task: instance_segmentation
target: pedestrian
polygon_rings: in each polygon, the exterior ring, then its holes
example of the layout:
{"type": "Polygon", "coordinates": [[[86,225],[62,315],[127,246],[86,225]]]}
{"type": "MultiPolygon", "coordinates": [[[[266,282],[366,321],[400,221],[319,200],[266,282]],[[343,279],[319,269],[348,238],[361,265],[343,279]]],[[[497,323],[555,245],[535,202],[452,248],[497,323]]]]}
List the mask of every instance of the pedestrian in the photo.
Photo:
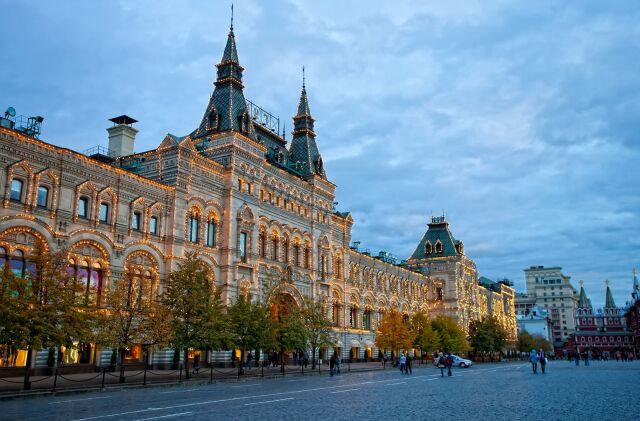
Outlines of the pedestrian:
{"type": "Polygon", "coordinates": [[[575,357],[575,365],[578,366],[579,366],[580,356],[579,352],[576,350],[574,357],[575,357]]]}
{"type": "Polygon", "coordinates": [[[253,356],[251,352],[249,352],[247,356],[246,362],[245,365],[246,368],[249,369],[251,368],[251,364],[253,357],[253,356]]]}
{"type": "Polygon", "coordinates": [[[199,373],[200,365],[199,367],[200,355],[195,353],[193,365],[193,370],[192,374],[197,374],[199,373]]]}
{"type": "Polygon", "coordinates": [[[540,348],[539,353],[539,360],[542,373],[543,374],[545,374],[545,370],[547,361],[545,353],[543,348],[540,348]]]}
{"type": "Polygon", "coordinates": [[[408,354],[407,354],[405,370],[405,374],[412,374],[412,357],[408,354]]]}
{"type": "Polygon", "coordinates": [[[533,348],[530,353],[530,358],[529,356],[530,361],[532,364],[532,368],[533,374],[537,374],[538,355],[538,354],[535,348],[533,348]]]}
{"type": "Polygon", "coordinates": [[[589,349],[584,355],[584,364],[585,366],[589,366],[590,365],[589,361],[591,358],[591,352],[589,349]]]}
{"type": "Polygon", "coordinates": [[[297,365],[298,361],[297,355],[298,355],[296,351],[293,351],[292,356],[293,361],[293,365],[297,365]]]}
{"type": "Polygon", "coordinates": [[[453,363],[453,358],[450,353],[447,353],[446,359],[445,360],[445,364],[447,368],[448,372],[448,376],[452,376],[452,372],[451,370],[453,363]]]}
{"type": "Polygon", "coordinates": [[[335,351],[334,353],[330,358],[329,363],[330,371],[330,375],[333,376],[336,363],[336,356],[335,351]]]}
{"type": "Polygon", "coordinates": [[[442,352],[440,352],[436,358],[437,363],[437,367],[440,368],[441,372],[441,377],[444,377],[444,369],[446,365],[446,359],[442,352]]]}
{"type": "Polygon", "coordinates": [[[401,373],[404,373],[406,368],[406,356],[402,353],[399,360],[400,369],[401,373]]]}

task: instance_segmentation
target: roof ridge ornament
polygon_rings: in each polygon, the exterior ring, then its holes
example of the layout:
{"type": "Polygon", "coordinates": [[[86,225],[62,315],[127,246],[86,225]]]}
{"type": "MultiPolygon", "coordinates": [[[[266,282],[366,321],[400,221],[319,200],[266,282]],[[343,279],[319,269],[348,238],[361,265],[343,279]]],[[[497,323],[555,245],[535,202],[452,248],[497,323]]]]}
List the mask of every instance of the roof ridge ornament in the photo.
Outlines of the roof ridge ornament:
{"type": "Polygon", "coordinates": [[[233,32],[233,27],[234,11],[234,7],[232,2],[231,5],[231,10],[230,27],[230,31],[233,32]]]}

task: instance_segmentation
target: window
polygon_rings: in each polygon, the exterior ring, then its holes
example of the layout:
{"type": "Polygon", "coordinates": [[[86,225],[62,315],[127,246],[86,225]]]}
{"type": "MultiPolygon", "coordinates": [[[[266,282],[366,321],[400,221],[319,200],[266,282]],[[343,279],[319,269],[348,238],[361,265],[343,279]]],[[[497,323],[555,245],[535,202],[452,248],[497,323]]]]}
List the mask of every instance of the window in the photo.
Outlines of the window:
{"type": "Polygon", "coordinates": [[[303,253],[304,253],[303,260],[305,270],[310,268],[310,248],[309,246],[305,246],[303,253]]]}
{"type": "Polygon", "coordinates": [[[20,202],[22,199],[23,181],[19,179],[13,179],[11,183],[11,185],[10,200],[20,202]]]}
{"type": "Polygon", "coordinates": [[[293,250],[294,266],[300,266],[300,244],[296,242],[295,244],[294,242],[293,250]]]}
{"type": "Polygon", "coordinates": [[[265,258],[266,256],[266,234],[263,230],[259,233],[258,244],[258,253],[260,258],[265,258]]]}
{"type": "Polygon", "coordinates": [[[198,243],[199,218],[199,214],[195,211],[191,211],[189,216],[188,229],[188,240],[193,243],[198,243]]]}
{"type": "Polygon", "coordinates": [[[239,242],[239,249],[241,260],[246,263],[246,258],[247,250],[246,248],[247,236],[246,232],[242,232],[240,233],[239,242]]]}
{"type": "Polygon", "coordinates": [[[334,303],[332,307],[332,321],[334,326],[339,326],[340,324],[340,307],[341,307],[339,303],[334,303]]]}
{"type": "Polygon", "coordinates": [[[133,230],[139,231],[141,226],[141,214],[139,211],[135,211],[133,214],[132,218],[131,227],[133,230]]]}
{"type": "Polygon", "coordinates": [[[99,215],[99,222],[103,223],[107,223],[108,221],[109,208],[109,204],[104,202],[100,204],[99,215]]]}
{"type": "Polygon", "coordinates": [[[49,190],[47,187],[43,186],[39,186],[37,194],[37,206],[40,207],[45,207],[46,209],[48,202],[48,196],[49,190]]]}
{"type": "Polygon", "coordinates": [[[157,228],[158,230],[158,219],[156,216],[152,216],[150,219],[149,226],[149,230],[150,234],[155,235],[159,234],[158,233],[157,228]]]}
{"type": "Polygon", "coordinates": [[[363,314],[363,329],[370,330],[371,328],[371,311],[370,309],[366,309],[363,314]]]}
{"type": "Polygon", "coordinates": [[[83,260],[77,263],[71,258],[67,272],[70,278],[74,279],[78,286],[76,292],[76,296],[79,301],[86,305],[98,304],[102,288],[103,276],[103,271],[101,265],[98,263],[93,263],[91,266],[87,261],[83,260]]]}
{"type": "Polygon", "coordinates": [[[280,260],[278,259],[279,247],[279,238],[277,235],[273,235],[272,240],[272,260],[276,261],[280,260]]]}
{"type": "Polygon", "coordinates": [[[78,202],[78,207],[77,212],[79,217],[83,218],[87,218],[88,216],[88,211],[89,205],[88,207],[89,202],[88,198],[84,197],[81,197],[78,202]]]}
{"type": "Polygon", "coordinates": [[[14,250],[11,254],[9,262],[9,268],[15,276],[20,277],[24,277],[25,273],[25,265],[26,267],[25,261],[24,252],[20,250],[14,250]]]}
{"type": "Polygon", "coordinates": [[[214,218],[212,217],[211,216],[207,222],[206,233],[206,245],[209,247],[215,247],[216,222],[214,218]]]}
{"type": "Polygon", "coordinates": [[[290,242],[288,237],[285,237],[283,241],[283,246],[284,262],[288,264],[289,262],[289,252],[290,242]]]}
{"type": "Polygon", "coordinates": [[[350,327],[354,329],[358,327],[358,311],[357,307],[353,306],[350,309],[350,327]]]}

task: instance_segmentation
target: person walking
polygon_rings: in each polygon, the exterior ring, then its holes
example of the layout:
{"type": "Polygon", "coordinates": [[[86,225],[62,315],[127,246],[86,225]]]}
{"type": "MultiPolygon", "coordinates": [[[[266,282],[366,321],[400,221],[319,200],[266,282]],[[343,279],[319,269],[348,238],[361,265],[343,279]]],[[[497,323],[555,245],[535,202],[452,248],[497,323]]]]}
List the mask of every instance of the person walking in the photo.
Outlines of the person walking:
{"type": "Polygon", "coordinates": [[[529,358],[532,365],[532,368],[533,374],[537,374],[538,356],[538,354],[535,348],[533,348],[530,353],[530,357],[529,358]]]}
{"type": "Polygon", "coordinates": [[[445,364],[447,368],[448,374],[448,376],[452,376],[452,372],[451,370],[453,363],[453,358],[450,353],[447,353],[445,361],[445,364]]]}
{"type": "Polygon", "coordinates": [[[247,357],[245,365],[246,368],[249,369],[251,368],[251,363],[253,359],[253,356],[251,352],[249,352],[247,356],[247,357]]]}
{"type": "Polygon", "coordinates": [[[540,348],[539,353],[539,360],[542,373],[543,374],[545,374],[546,362],[547,364],[546,356],[543,348],[540,348]]]}
{"type": "Polygon", "coordinates": [[[408,353],[406,359],[405,374],[412,374],[412,358],[408,353]]]}
{"type": "Polygon", "coordinates": [[[441,377],[444,377],[444,369],[446,366],[446,359],[443,353],[441,352],[440,352],[437,357],[437,367],[440,368],[441,373],[441,377]]]}
{"type": "Polygon", "coordinates": [[[402,353],[399,360],[400,364],[400,370],[402,374],[404,374],[406,367],[406,356],[402,353]]]}
{"type": "Polygon", "coordinates": [[[589,361],[591,358],[591,352],[589,349],[584,355],[584,364],[585,366],[589,366],[590,365],[589,361]]]}
{"type": "Polygon", "coordinates": [[[578,366],[579,366],[580,356],[579,352],[576,350],[574,357],[575,361],[575,365],[578,366]]]}
{"type": "Polygon", "coordinates": [[[193,370],[192,374],[198,374],[199,372],[200,367],[199,363],[200,359],[200,355],[195,353],[193,365],[193,370]]]}
{"type": "Polygon", "coordinates": [[[334,353],[329,360],[330,374],[332,376],[334,376],[334,371],[336,363],[336,355],[334,351],[334,353]]]}
{"type": "Polygon", "coordinates": [[[336,355],[335,368],[336,366],[336,374],[341,374],[340,371],[341,361],[341,357],[340,359],[339,355],[336,355]]]}

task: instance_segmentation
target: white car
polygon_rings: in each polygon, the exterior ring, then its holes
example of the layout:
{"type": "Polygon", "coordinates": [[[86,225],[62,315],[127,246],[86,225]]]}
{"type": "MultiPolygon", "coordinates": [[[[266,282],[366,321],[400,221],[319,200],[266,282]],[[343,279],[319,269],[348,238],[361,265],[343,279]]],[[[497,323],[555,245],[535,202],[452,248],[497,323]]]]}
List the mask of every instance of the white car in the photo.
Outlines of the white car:
{"type": "Polygon", "coordinates": [[[471,360],[462,358],[456,355],[452,354],[451,355],[452,359],[453,357],[453,365],[456,365],[463,368],[467,368],[473,365],[473,363],[471,360]]]}

